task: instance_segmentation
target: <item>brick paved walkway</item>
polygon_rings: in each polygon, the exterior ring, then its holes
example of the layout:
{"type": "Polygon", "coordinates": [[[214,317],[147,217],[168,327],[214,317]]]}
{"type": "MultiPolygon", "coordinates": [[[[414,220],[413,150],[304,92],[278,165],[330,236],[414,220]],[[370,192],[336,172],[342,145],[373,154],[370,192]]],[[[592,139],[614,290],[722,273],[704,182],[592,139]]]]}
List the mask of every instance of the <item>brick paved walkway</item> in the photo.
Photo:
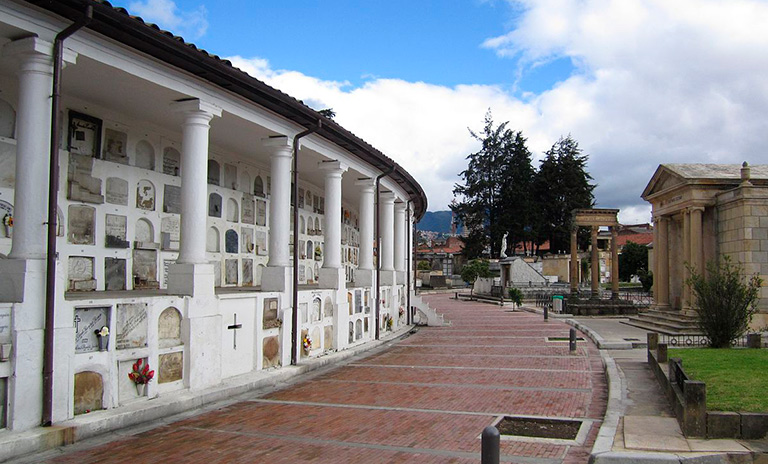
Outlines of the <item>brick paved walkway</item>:
{"type": "Polygon", "coordinates": [[[546,416],[585,419],[589,437],[583,445],[555,443],[547,440],[502,439],[502,461],[518,463],[586,463],[606,407],[607,389],[598,350],[588,342],[580,342],[577,355],[569,355],[567,342],[549,342],[546,337],[568,337],[569,326],[554,320],[545,323],[540,316],[484,304],[451,300],[445,294],[425,298],[454,324],[447,328],[424,328],[388,349],[285,389],[94,448],[64,454],[46,462],[86,464],[107,462],[154,463],[363,463],[480,463],[480,432],[500,415],[546,416]]]}

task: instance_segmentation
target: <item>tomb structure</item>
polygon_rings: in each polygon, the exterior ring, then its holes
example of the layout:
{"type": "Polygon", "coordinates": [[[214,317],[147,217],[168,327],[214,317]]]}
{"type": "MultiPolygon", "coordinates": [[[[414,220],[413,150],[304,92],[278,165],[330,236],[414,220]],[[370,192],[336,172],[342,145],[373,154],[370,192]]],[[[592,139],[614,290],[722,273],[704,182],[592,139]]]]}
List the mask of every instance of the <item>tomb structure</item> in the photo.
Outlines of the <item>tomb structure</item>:
{"type": "MultiPolygon", "coordinates": [[[[58,204],[55,304],[52,423],[59,423],[87,410],[113,408],[182,391],[200,391],[254,371],[284,367],[293,360],[318,356],[374,340],[385,319],[392,316],[392,329],[407,323],[402,311],[410,286],[406,278],[412,266],[409,228],[424,214],[428,201],[419,183],[398,164],[333,121],[287,95],[251,77],[222,60],[105,3],[93,2],[93,21],[64,42],[59,143],[61,175],[58,204]],[[157,372],[145,389],[138,388],[128,376],[138,359],[157,372]],[[298,141],[299,178],[294,195],[291,172],[295,136],[320,122],[322,127],[298,141]],[[295,236],[292,207],[299,208],[295,236]],[[302,333],[313,340],[306,349],[302,345],[302,333]],[[292,289],[298,287],[298,305],[293,306],[292,289]],[[376,310],[376,294],[381,293],[380,315],[376,310]],[[384,173],[377,196],[375,179],[384,173]],[[298,267],[298,283],[293,281],[293,267],[298,267]],[[294,257],[293,241],[302,244],[294,257]],[[375,232],[381,245],[374,252],[375,232]],[[375,225],[376,208],[383,220],[375,225]],[[296,310],[298,327],[291,325],[296,310]],[[380,282],[375,270],[382,265],[380,282]]],[[[0,315],[0,427],[22,432],[41,424],[45,399],[43,378],[46,269],[49,164],[54,37],[85,13],[82,0],[61,0],[56,2],[22,1],[0,3],[0,315]]]]}

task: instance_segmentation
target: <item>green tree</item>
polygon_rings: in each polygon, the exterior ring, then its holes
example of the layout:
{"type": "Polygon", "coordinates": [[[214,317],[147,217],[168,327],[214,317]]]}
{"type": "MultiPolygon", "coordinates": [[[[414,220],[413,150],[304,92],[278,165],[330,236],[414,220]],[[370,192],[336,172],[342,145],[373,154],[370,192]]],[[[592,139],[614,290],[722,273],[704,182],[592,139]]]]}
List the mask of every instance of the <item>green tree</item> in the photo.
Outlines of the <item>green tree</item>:
{"type": "Polygon", "coordinates": [[[536,217],[533,201],[533,185],[536,173],[532,165],[532,156],[526,145],[526,141],[521,131],[514,133],[514,139],[510,149],[511,153],[508,159],[508,164],[504,166],[505,178],[502,191],[503,207],[500,217],[503,230],[509,233],[507,244],[512,248],[508,254],[513,254],[516,243],[523,242],[523,253],[528,252],[528,242],[532,237],[532,233],[536,217]]]}
{"type": "Polygon", "coordinates": [[[648,247],[640,245],[629,240],[624,246],[619,257],[619,278],[623,281],[629,281],[633,275],[640,275],[640,269],[648,269],[648,247]]]}
{"type": "Polygon", "coordinates": [[[489,266],[489,261],[482,259],[474,259],[465,264],[461,271],[461,277],[467,284],[473,284],[478,277],[488,278],[492,276],[489,266]]]}
{"type": "MultiPolygon", "coordinates": [[[[572,220],[572,210],[582,208],[591,208],[594,204],[593,191],[596,185],[589,183],[592,179],[586,169],[588,155],[584,155],[574,139],[569,135],[565,138],[561,138],[547,151],[534,181],[535,208],[538,213],[535,224],[535,239],[538,246],[549,239],[551,253],[566,252],[570,249],[570,232],[572,220]]],[[[586,240],[584,234],[579,241],[586,240]]]]}
{"type": "Polygon", "coordinates": [[[730,257],[726,255],[719,264],[715,261],[710,261],[706,267],[706,273],[700,273],[697,269],[689,267],[691,276],[687,282],[693,292],[698,327],[709,338],[710,346],[714,348],[729,348],[732,342],[746,331],[756,309],[759,290],[762,284],[762,279],[756,274],[752,276],[745,282],[743,275],[743,267],[739,264],[733,264],[730,257]]]}

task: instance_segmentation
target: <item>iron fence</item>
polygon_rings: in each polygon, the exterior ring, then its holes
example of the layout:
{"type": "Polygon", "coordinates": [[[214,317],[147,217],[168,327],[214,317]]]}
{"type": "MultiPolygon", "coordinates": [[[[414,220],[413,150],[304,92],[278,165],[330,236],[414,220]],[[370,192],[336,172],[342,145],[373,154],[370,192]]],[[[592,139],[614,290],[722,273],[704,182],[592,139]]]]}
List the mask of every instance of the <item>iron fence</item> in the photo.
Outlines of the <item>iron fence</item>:
{"type": "MultiPolygon", "coordinates": [[[[699,334],[693,334],[673,335],[659,334],[659,343],[665,343],[672,348],[684,348],[709,347],[710,341],[707,336],[699,334]]],[[[748,347],[747,337],[747,333],[731,341],[731,347],[748,347]]],[[[763,336],[761,342],[761,346],[768,349],[768,337],[763,336]]]]}

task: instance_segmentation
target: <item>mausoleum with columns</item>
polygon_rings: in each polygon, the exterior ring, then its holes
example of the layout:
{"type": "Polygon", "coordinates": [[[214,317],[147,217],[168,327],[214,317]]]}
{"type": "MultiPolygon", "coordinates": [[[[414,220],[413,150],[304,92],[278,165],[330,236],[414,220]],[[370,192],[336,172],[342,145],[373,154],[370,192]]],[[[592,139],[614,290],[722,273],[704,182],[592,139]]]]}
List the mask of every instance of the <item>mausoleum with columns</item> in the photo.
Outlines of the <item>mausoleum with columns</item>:
{"type": "MultiPolygon", "coordinates": [[[[651,203],[654,226],[653,252],[654,296],[656,309],[691,314],[693,301],[690,289],[685,283],[690,276],[689,266],[701,273],[708,262],[730,256],[733,262],[741,265],[747,275],[758,274],[768,283],[768,165],[749,166],[746,162],[742,164],[664,164],[659,166],[642,194],[643,199],[651,203]]],[[[764,283],[759,296],[758,313],[753,321],[753,328],[761,328],[768,325],[768,288],[764,283]]]]}
{"type": "Polygon", "coordinates": [[[404,168],[338,124],[291,97],[247,75],[229,63],[101,1],[12,1],[0,5],[0,228],[0,427],[22,432],[47,421],[55,424],[90,410],[119,408],[155,397],[204,390],[232,379],[372,341],[381,332],[408,324],[412,226],[426,211],[427,199],[420,185],[404,168]],[[128,375],[137,359],[157,372],[145,390],[137,388],[128,375]],[[61,62],[54,52],[58,33],[81,20],[84,24],[61,43],[61,62]],[[49,201],[51,159],[58,156],[58,190],[49,201]],[[55,79],[61,83],[59,97],[52,98],[55,79]],[[86,6],[92,7],[92,18],[86,22],[86,6]]]}

